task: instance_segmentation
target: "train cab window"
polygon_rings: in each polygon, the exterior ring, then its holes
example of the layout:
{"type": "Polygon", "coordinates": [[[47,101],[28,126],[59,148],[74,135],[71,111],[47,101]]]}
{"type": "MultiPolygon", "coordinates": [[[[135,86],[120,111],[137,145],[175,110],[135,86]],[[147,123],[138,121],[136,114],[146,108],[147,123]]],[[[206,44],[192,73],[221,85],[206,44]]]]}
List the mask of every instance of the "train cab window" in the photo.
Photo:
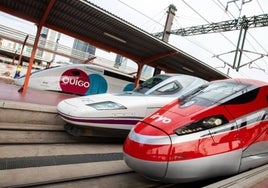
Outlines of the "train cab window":
{"type": "Polygon", "coordinates": [[[152,88],[161,82],[169,78],[171,76],[165,75],[158,75],[156,76],[155,76],[145,81],[137,87],[134,91],[134,92],[145,93],[150,89],[152,88]]]}
{"type": "Polygon", "coordinates": [[[209,100],[217,102],[218,101],[231,95],[232,95],[237,92],[246,87],[246,85],[242,84],[238,84],[230,82],[225,82],[227,83],[217,83],[210,85],[203,90],[203,92],[199,93],[198,97],[205,98],[209,99],[209,100]]]}
{"type": "MultiPolygon", "coordinates": [[[[190,101],[195,101],[195,102],[191,104],[201,103],[198,105],[210,105],[214,103],[218,102],[229,97],[231,97],[236,93],[240,91],[241,91],[249,85],[235,82],[215,82],[213,83],[204,85],[190,93],[190,94],[181,98],[182,104],[188,103],[190,101]]],[[[180,107],[184,107],[183,105],[180,107]]]]}
{"type": "Polygon", "coordinates": [[[159,88],[151,94],[159,95],[172,94],[177,92],[182,88],[178,82],[174,81],[175,82],[171,82],[159,88]]]}

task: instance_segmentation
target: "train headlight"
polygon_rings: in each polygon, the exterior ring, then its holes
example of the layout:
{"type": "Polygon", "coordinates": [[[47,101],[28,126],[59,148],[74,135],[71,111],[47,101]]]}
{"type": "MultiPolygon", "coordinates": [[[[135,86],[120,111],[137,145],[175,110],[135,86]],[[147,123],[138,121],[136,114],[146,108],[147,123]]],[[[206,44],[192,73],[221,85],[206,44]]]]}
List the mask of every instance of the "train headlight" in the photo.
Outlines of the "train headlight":
{"type": "Polygon", "coordinates": [[[204,118],[200,120],[184,126],[174,130],[174,132],[178,135],[182,135],[189,134],[205,130],[220,126],[229,122],[228,121],[223,115],[214,115],[216,116],[212,116],[204,118]]]}
{"type": "Polygon", "coordinates": [[[126,109],[126,107],[118,103],[112,102],[114,101],[105,101],[101,102],[88,104],[86,105],[89,106],[97,110],[115,110],[126,109]]]}
{"type": "Polygon", "coordinates": [[[215,127],[221,125],[222,125],[223,121],[223,119],[218,117],[209,117],[211,118],[207,118],[202,121],[202,124],[206,126],[207,127],[215,127]]]}

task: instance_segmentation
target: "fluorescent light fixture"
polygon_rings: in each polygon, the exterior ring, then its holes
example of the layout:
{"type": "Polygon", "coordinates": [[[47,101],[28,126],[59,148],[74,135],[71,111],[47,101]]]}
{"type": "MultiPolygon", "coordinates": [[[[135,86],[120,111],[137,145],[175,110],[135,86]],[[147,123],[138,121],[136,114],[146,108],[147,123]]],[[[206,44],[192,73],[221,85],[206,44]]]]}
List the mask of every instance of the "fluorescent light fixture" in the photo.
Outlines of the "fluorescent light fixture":
{"type": "Polygon", "coordinates": [[[182,67],[182,69],[187,70],[185,71],[192,72],[193,74],[194,71],[193,70],[186,67],[182,67]]]}
{"type": "Polygon", "coordinates": [[[127,41],[113,35],[109,33],[105,32],[104,31],[104,35],[116,40],[122,43],[127,43],[127,41]]]}

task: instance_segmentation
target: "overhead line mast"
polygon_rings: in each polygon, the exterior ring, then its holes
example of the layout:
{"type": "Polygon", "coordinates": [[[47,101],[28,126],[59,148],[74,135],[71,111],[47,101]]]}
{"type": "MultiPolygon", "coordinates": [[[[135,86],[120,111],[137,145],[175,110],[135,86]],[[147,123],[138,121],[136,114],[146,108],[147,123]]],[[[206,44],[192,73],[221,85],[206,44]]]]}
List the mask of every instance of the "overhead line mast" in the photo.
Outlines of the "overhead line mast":
{"type": "MultiPolygon", "coordinates": [[[[163,30],[161,37],[162,35],[162,41],[167,42],[168,42],[169,38],[172,25],[173,20],[175,15],[175,13],[177,10],[175,6],[176,5],[171,4],[168,9],[167,13],[166,24],[165,22],[164,32],[163,30]]],[[[157,68],[154,71],[154,75],[157,75],[161,73],[161,70],[157,68]]]]}

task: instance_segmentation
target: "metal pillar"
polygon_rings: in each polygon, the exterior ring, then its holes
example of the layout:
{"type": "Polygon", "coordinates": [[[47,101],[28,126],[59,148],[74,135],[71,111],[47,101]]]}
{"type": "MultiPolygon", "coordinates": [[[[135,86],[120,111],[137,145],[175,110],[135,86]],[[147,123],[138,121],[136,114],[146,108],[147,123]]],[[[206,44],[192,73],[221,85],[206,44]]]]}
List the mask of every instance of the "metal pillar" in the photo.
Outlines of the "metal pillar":
{"type": "MultiPolygon", "coordinates": [[[[175,15],[175,13],[177,10],[175,6],[176,5],[171,4],[168,9],[167,13],[167,17],[165,25],[163,34],[162,39],[164,42],[168,42],[169,38],[172,25],[173,20],[175,15]]],[[[152,75],[157,75],[161,73],[161,70],[156,68],[155,67],[154,74],[152,75]]]]}
{"type": "Polygon", "coordinates": [[[248,24],[247,20],[245,16],[243,16],[242,20],[241,25],[238,41],[237,45],[234,59],[233,66],[232,68],[236,70],[237,71],[239,70],[242,56],[244,44],[245,42],[246,35],[248,28],[248,24]]]}
{"type": "Polygon", "coordinates": [[[167,12],[168,16],[167,14],[167,17],[165,25],[163,34],[162,39],[164,42],[168,42],[169,38],[172,25],[173,20],[175,15],[175,13],[177,10],[175,6],[176,5],[171,4],[169,7],[169,8],[167,12]]]}

